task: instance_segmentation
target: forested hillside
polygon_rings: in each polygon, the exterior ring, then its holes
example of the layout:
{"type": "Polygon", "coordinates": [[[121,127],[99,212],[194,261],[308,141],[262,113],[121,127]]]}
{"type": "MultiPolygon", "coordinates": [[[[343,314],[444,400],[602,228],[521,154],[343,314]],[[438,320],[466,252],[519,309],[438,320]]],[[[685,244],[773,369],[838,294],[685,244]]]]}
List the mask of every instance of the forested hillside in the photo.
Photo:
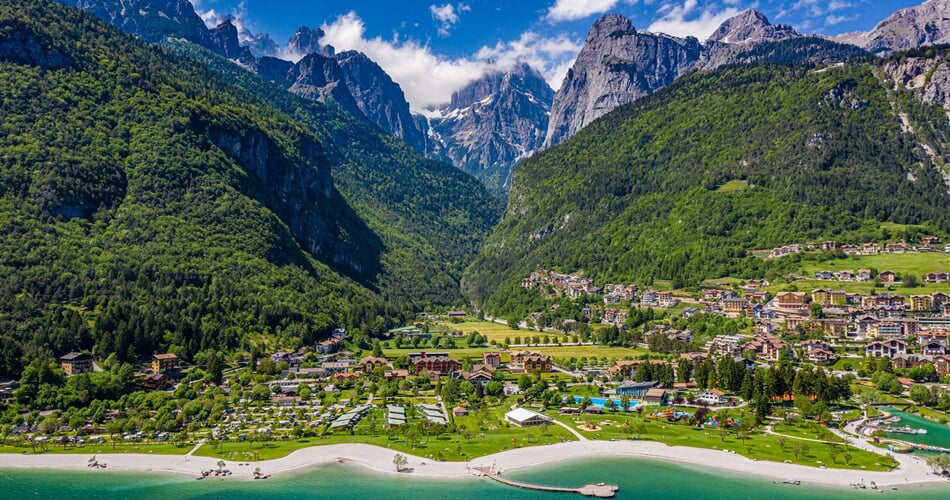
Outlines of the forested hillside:
{"type": "Polygon", "coordinates": [[[704,279],[733,275],[759,277],[783,264],[752,256],[750,250],[828,238],[847,243],[881,236],[880,221],[921,225],[941,235],[950,224],[950,196],[942,175],[948,125],[942,109],[922,104],[882,82],[877,61],[868,61],[827,68],[763,65],[730,67],[709,73],[693,73],[656,94],[608,114],[565,143],[523,163],[517,170],[506,214],[465,278],[464,287],[474,300],[495,314],[522,312],[531,293],[520,290],[519,279],[539,267],[585,274],[600,283],[630,281],[648,285],[657,279],[671,280],[673,287],[695,285],[704,279]]]}
{"type": "Polygon", "coordinates": [[[492,207],[463,205],[489,196],[473,180],[444,165],[425,162],[394,141],[384,142],[329,114],[313,114],[311,128],[223,81],[199,64],[149,46],[80,11],[42,0],[0,0],[0,128],[0,374],[14,374],[31,358],[82,349],[128,361],[168,350],[188,359],[205,350],[257,350],[312,342],[336,326],[377,328],[395,296],[408,305],[458,297],[454,280],[493,220],[492,207]],[[347,153],[331,140],[355,135],[364,141],[346,143],[346,149],[362,149],[360,177],[348,172],[347,153]],[[430,192],[432,185],[476,189],[467,197],[456,191],[430,192]],[[398,217],[403,221],[396,239],[381,229],[398,217]],[[431,276],[443,295],[428,294],[421,285],[431,276]],[[403,174],[412,188],[402,189],[384,183],[403,174]],[[353,185],[364,185],[365,197],[352,196],[353,185]],[[431,225],[445,216],[456,224],[431,225]],[[457,258],[441,262],[442,252],[457,258]]]}
{"type": "Polygon", "coordinates": [[[191,43],[178,42],[168,45],[175,53],[195,59],[225,80],[246,92],[246,99],[263,103],[286,113],[315,133],[322,141],[333,166],[335,184],[358,214],[381,237],[385,251],[382,256],[382,272],[379,276],[379,290],[392,302],[414,302],[449,303],[460,300],[458,282],[464,269],[472,260],[502,212],[503,203],[490,195],[477,180],[446,163],[429,160],[401,140],[329,103],[324,104],[295,95],[220,57],[191,43]]]}

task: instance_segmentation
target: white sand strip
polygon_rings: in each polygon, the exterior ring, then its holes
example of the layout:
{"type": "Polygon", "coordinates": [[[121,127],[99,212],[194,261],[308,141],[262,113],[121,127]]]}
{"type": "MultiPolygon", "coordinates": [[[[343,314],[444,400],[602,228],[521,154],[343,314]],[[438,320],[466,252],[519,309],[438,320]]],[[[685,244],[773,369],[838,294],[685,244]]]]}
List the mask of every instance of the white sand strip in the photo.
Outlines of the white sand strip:
{"type": "MultiPolygon", "coordinates": [[[[765,461],[756,461],[725,451],[672,446],[650,441],[584,441],[515,449],[475,459],[470,462],[437,462],[417,456],[407,456],[409,472],[397,473],[402,475],[435,478],[462,478],[470,476],[469,468],[494,466],[502,470],[542,466],[570,460],[611,457],[638,457],[731,471],[776,480],[798,480],[805,484],[847,487],[854,483],[875,483],[881,487],[900,486],[922,483],[946,483],[946,479],[934,474],[921,458],[910,456],[898,456],[902,465],[891,472],[875,472],[856,470],[828,469],[765,461]]],[[[396,451],[367,444],[335,444],[302,449],[280,459],[250,463],[227,461],[225,467],[234,473],[232,478],[250,479],[258,466],[264,474],[274,475],[336,462],[354,463],[380,473],[397,474],[393,461],[396,451]]],[[[97,459],[111,470],[186,474],[197,476],[202,470],[217,469],[218,459],[209,457],[135,454],[98,454],[97,459]]],[[[38,455],[0,454],[0,468],[31,468],[89,470],[88,463],[91,454],[51,454],[38,455]]]]}

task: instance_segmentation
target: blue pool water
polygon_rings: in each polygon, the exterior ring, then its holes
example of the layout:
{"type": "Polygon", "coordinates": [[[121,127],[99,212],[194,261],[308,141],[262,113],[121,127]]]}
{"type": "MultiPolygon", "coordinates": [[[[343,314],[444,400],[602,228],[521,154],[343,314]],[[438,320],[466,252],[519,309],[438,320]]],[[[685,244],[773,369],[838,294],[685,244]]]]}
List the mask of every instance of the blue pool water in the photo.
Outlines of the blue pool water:
{"type": "MultiPolygon", "coordinates": [[[[605,406],[607,398],[597,397],[591,397],[590,399],[593,404],[601,406],[605,406]]],[[[632,401],[634,400],[628,402],[627,409],[632,409],[641,404],[641,401],[632,401]]],[[[581,403],[584,399],[584,397],[574,396],[574,403],[577,404],[581,403]]],[[[615,406],[618,407],[621,405],[621,401],[618,397],[618,399],[612,399],[615,406]]]]}

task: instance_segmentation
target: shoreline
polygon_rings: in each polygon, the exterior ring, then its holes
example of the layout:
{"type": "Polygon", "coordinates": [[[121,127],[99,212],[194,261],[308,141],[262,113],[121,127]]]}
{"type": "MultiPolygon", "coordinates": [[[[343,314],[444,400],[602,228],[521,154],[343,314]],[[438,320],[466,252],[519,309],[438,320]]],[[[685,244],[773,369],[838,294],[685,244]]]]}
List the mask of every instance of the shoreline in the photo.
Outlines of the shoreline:
{"type": "MultiPolygon", "coordinates": [[[[543,446],[514,449],[473,459],[468,462],[438,462],[404,453],[408,460],[405,472],[396,472],[392,460],[396,452],[390,449],[359,443],[316,446],[299,450],[279,459],[257,462],[224,461],[234,480],[252,480],[254,470],[259,467],[262,474],[277,476],[334,463],[354,464],[374,472],[393,476],[435,479],[456,479],[473,478],[470,468],[495,466],[497,470],[507,471],[549,466],[569,461],[600,458],[636,458],[694,467],[709,468],[709,472],[728,471],[773,481],[796,480],[805,485],[847,488],[856,483],[869,484],[873,481],[880,488],[946,484],[948,479],[934,474],[924,461],[912,456],[898,455],[899,467],[889,473],[847,469],[823,469],[792,464],[755,460],[720,450],[673,446],[651,441],[576,441],[543,446]]],[[[110,471],[176,474],[196,477],[204,470],[217,470],[218,458],[193,456],[133,454],[99,454],[99,461],[107,464],[110,471]]],[[[48,454],[40,455],[0,454],[0,469],[88,470],[89,454],[48,454]]]]}

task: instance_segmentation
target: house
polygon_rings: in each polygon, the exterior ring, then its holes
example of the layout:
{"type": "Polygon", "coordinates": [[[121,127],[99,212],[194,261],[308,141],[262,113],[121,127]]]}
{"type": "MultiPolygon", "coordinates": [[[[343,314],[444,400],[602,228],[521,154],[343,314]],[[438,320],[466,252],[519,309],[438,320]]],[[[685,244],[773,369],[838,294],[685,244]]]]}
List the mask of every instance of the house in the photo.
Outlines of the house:
{"type": "Polygon", "coordinates": [[[492,369],[496,369],[500,366],[501,362],[501,356],[499,352],[483,352],[483,364],[492,368],[492,369]]]}
{"type": "Polygon", "coordinates": [[[660,385],[657,381],[636,382],[630,381],[626,381],[616,388],[605,392],[605,395],[612,396],[626,396],[632,399],[642,399],[650,389],[657,387],[660,385]]]}
{"type": "Polygon", "coordinates": [[[729,315],[738,315],[742,314],[746,306],[747,302],[744,298],[733,297],[735,298],[729,298],[722,300],[722,308],[725,313],[729,315]]]}
{"type": "Polygon", "coordinates": [[[383,357],[378,357],[368,356],[361,359],[359,363],[364,373],[369,373],[374,372],[376,368],[388,366],[388,360],[383,357]]]}
{"type": "Polygon", "coordinates": [[[686,319],[689,319],[696,315],[699,311],[697,308],[693,307],[687,307],[683,309],[682,313],[682,317],[686,319]]]}
{"type": "Polygon", "coordinates": [[[832,346],[829,342],[822,340],[806,340],[798,343],[799,346],[806,352],[818,349],[833,350],[832,346]]]}
{"type": "Polygon", "coordinates": [[[933,363],[936,373],[938,377],[942,377],[950,375],[950,355],[938,355],[934,356],[933,363]]]}
{"type": "Polygon", "coordinates": [[[872,276],[872,273],[870,269],[859,269],[856,274],[855,279],[860,282],[865,282],[871,280],[872,276]]]}
{"type": "Polygon", "coordinates": [[[505,420],[510,423],[519,427],[528,427],[544,425],[550,423],[550,418],[535,412],[522,408],[517,408],[517,409],[510,411],[505,414],[505,420]]]}
{"type": "Polygon", "coordinates": [[[667,405],[668,393],[665,389],[659,388],[652,388],[647,390],[647,391],[642,400],[647,403],[651,403],[663,405],[667,405]]]}
{"type": "Polygon", "coordinates": [[[466,380],[474,384],[481,386],[487,385],[493,378],[494,368],[484,364],[473,364],[469,372],[458,372],[458,377],[463,380],[466,380]]]}
{"type": "Polygon", "coordinates": [[[672,291],[661,291],[656,293],[657,299],[657,305],[660,307],[672,307],[678,304],[679,300],[674,298],[672,291]]]}
{"type": "Polygon", "coordinates": [[[81,373],[93,371],[93,357],[87,354],[79,352],[71,352],[59,358],[60,360],[61,366],[68,376],[75,375],[81,373]]]}
{"type": "Polygon", "coordinates": [[[816,278],[820,280],[830,280],[834,278],[834,276],[832,272],[827,270],[823,270],[815,273],[816,278]]]}
{"type": "Polygon", "coordinates": [[[808,298],[807,294],[804,292],[780,292],[776,294],[775,302],[779,308],[801,308],[806,305],[808,298]]]}
{"type": "Polygon", "coordinates": [[[630,378],[637,372],[637,368],[642,364],[648,363],[651,364],[662,364],[665,362],[661,360],[617,360],[607,371],[611,373],[618,373],[623,378],[630,378]]]}
{"type": "Polygon", "coordinates": [[[177,355],[170,353],[163,354],[154,354],[151,359],[151,367],[153,372],[158,373],[164,371],[171,371],[177,369],[178,360],[177,355]]]}
{"type": "Polygon", "coordinates": [[[777,361],[784,350],[786,345],[784,341],[772,335],[757,335],[741,346],[741,352],[754,352],[756,357],[772,361],[777,361]]]}
{"type": "Polygon", "coordinates": [[[921,367],[933,361],[933,356],[912,354],[899,354],[892,358],[894,367],[898,369],[909,369],[921,367]]]}
{"type": "Polygon", "coordinates": [[[905,253],[907,249],[906,243],[902,242],[895,242],[891,243],[887,243],[884,248],[885,253],[905,253]]]}
{"type": "Polygon", "coordinates": [[[907,353],[907,347],[906,342],[900,339],[891,339],[884,341],[877,341],[869,343],[865,346],[865,356],[870,357],[888,357],[893,358],[898,355],[907,353]]]}
{"type": "Polygon", "coordinates": [[[720,404],[724,401],[724,397],[725,393],[716,389],[707,389],[702,391],[696,400],[702,404],[709,405],[716,405],[720,404]]]}
{"type": "Polygon", "coordinates": [[[879,280],[883,283],[892,283],[896,282],[896,275],[893,271],[887,270],[879,273],[878,276],[879,280]]]}
{"type": "Polygon", "coordinates": [[[818,364],[829,364],[835,362],[840,357],[832,351],[825,349],[815,349],[807,352],[806,357],[810,362],[818,364]]]}
{"type": "Polygon", "coordinates": [[[520,351],[511,353],[509,367],[514,372],[532,373],[536,371],[549,372],[553,369],[553,357],[534,351],[520,351]]]}
{"type": "Polygon", "coordinates": [[[875,255],[880,253],[880,246],[873,242],[868,243],[864,243],[861,247],[861,253],[864,255],[875,255]]]}
{"type": "Polygon", "coordinates": [[[910,311],[931,311],[934,307],[932,295],[910,295],[907,300],[910,311]]]}
{"type": "Polygon", "coordinates": [[[939,283],[943,282],[950,281],[950,273],[944,271],[940,272],[936,272],[928,273],[924,276],[924,281],[930,283],[939,283]]]}
{"type": "Polygon", "coordinates": [[[342,340],[338,338],[332,338],[319,342],[315,347],[315,352],[322,354],[329,354],[334,352],[338,349],[342,342],[342,340]]]}
{"type": "Polygon", "coordinates": [[[403,379],[408,378],[409,374],[409,370],[405,369],[389,369],[384,371],[384,377],[388,380],[403,379]]]}
{"type": "Polygon", "coordinates": [[[160,373],[153,373],[145,377],[142,382],[145,387],[155,390],[163,389],[167,384],[168,378],[166,374],[160,373]]]}
{"type": "Polygon", "coordinates": [[[465,408],[461,406],[457,406],[452,409],[452,413],[454,417],[467,416],[469,411],[465,408]]]}
{"type": "Polygon", "coordinates": [[[461,365],[459,361],[449,357],[449,353],[445,352],[431,353],[422,352],[418,353],[408,353],[413,367],[414,373],[418,374],[424,371],[432,373],[451,373],[459,369],[461,365]]]}

